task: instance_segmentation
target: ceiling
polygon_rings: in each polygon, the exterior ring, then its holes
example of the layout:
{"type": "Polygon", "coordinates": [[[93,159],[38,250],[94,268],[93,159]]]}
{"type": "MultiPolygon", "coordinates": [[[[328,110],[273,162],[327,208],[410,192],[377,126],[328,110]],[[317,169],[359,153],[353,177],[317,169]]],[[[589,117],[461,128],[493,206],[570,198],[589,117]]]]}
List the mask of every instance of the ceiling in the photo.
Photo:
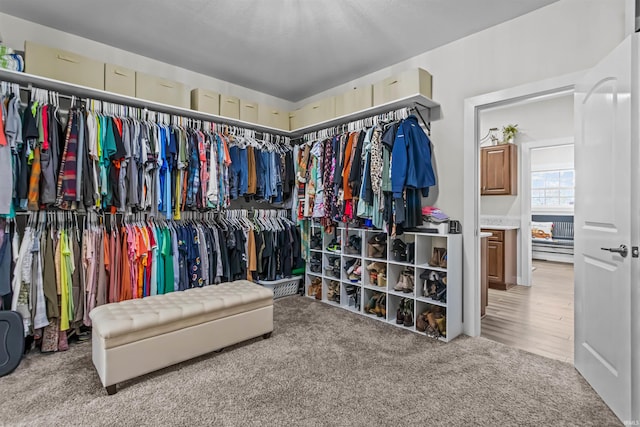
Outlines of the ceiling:
{"type": "Polygon", "coordinates": [[[375,71],[549,4],[558,0],[347,0],[98,0],[0,0],[0,12],[68,32],[295,102],[301,99],[375,71]]]}

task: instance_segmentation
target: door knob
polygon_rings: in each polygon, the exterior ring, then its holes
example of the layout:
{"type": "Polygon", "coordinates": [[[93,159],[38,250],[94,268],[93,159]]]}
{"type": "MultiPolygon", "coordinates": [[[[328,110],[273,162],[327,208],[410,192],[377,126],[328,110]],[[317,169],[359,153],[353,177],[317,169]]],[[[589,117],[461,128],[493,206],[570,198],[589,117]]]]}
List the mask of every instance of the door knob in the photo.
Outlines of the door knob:
{"type": "Polygon", "coordinates": [[[622,244],[619,248],[601,248],[601,250],[617,253],[619,253],[624,259],[628,254],[628,249],[626,245],[622,244]]]}

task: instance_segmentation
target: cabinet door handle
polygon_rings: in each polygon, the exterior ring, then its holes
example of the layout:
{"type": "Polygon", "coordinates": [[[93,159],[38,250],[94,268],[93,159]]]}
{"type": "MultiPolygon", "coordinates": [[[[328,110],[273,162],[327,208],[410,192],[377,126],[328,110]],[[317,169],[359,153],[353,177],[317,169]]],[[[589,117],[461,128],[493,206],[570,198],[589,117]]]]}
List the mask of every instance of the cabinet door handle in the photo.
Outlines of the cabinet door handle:
{"type": "Polygon", "coordinates": [[[121,76],[123,76],[127,77],[129,75],[117,69],[115,69],[114,72],[114,74],[121,76]]]}
{"type": "Polygon", "coordinates": [[[76,59],[66,56],[59,54],[57,55],[57,59],[59,59],[63,61],[74,63],[79,63],[80,61],[76,59]]]}

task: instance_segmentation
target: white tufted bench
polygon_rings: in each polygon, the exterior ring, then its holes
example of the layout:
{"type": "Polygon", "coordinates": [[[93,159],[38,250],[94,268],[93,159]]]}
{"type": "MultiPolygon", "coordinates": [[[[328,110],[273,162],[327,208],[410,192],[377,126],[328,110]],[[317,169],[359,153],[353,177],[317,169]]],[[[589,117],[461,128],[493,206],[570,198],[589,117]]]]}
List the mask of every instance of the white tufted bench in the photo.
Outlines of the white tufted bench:
{"type": "Polygon", "coordinates": [[[115,393],[117,383],[259,336],[268,338],[273,330],[273,291],[248,281],[243,280],[177,292],[98,306],[90,312],[93,327],[92,340],[92,359],[102,383],[109,394],[115,393]]]}

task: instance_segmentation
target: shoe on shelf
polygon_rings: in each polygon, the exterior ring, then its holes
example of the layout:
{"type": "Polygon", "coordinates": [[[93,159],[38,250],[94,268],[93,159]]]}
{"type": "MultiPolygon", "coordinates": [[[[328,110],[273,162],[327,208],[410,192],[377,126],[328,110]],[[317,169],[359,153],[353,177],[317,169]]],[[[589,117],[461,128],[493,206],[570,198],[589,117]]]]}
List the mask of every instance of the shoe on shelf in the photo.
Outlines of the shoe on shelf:
{"type": "Polygon", "coordinates": [[[414,311],[413,310],[413,300],[406,298],[404,303],[405,311],[404,316],[404,320],[403,325],[406,327],[411,327],[414,325],[413,318],[414,311]]]}
{"type": "Polygon", "coordinates": [[[447,253],[446,248],[434,247],[432,253],[431,259],[429,261],[429,265],[435,267],[447,268],[447,253]]]}
{"type": "Polygon", "coordinates": [[[337,253],[341,253],[341,244],[339,240],[335,239],[333,239],[329,244],[327,247],[327,251],[337,253]]]}
{"type": "Polygon", "coordinates": [[[347,274],[351,274],[355,268],[357,259],[350,259],[344,262],[344,264],[343,268],[344,268],[347,274]]]}
{"type": "Polygon", "coordinates": [[[379,233],[377,233],[369,238],[368,243],[373,244],[382,244],[386,245],[387,238],[387,234],[383,232],[379,233]]]}
{"type": "Polygon", "coordinates": [[[312,234],[310,238],[310,248],[316,250],[321,250],[322,248],[322,238],[321,234],[312,234]]]}
{"type": "Polygon", "coordinates": [[[404,303],[404,299],[401,299],[399,305],[396,316],[396,324],[403,324],[404,322],[404,309],[405,311],[404,303]]]}
{"type": "Polygon", "coordinates": [[[393,240],[391,248],[393,259],[400,262],[407,262],[407,244],[400,239],[397,238],[393,240]]]}
{"type": "Polygon", "coordinates": [[[327,299],[330,301],[334,301],[335,302],[340,303],[340,283],[336,281],[330,281],[328,285],[327,295],[327,299]]]}
{"type": "Polygon", "coordinates": [[[377,299],[376,300],[376,304],[374,310],[375,314],[379,317],[386,317],[386,294],[379,294],[377,299]]]}
{"type": "Polygon", "coordinates": [[[353,266],[353,268],[352,273],[358,276],[361,276],[362,273],[362,269],[361,260],[357,259],[353,266]]]}
{"type": "Polygon", "coordinates": [[[368,243],[367,247],[368,249],[368,257],[373,258],[379,258],[381,259],[386,258],[386,244],[376,244],[368,243]]]}
{"type": "Polygon", "coordinates": [[[407,244],[406,252],[407,254],[407,262],[411,264],[415,264],[415,242],[411,242],[407,244]]]}
{"type": "Polygon", "coordinates": [[[362,267],[363,266],[359,265],[354,269],[353,274],[358,275],[356,276],[360,277],[362,273],[362,267]]]}
{"type": "Polygon", "coordinates": [[[373,286],[377,286],[377,282],[378,274],[376,271],[371,271],[369,274],[369,283],[373,286]]]}
{"type": "Polygon", "coordinates": [[[378,272],[377,277],[377,286],[380,287],[386,287],[387,285],[387,280],[386,271],[382,270],[384,271],[378,272]]]}
{"type": "Polygon", "coordinates": [[[370,298],[367,302],[364,308],[365,313],[376,314],[375,309],[377,302],[377,295],[374,295],[370,297],[370,298]]]}
{"type": "Polygon", "coordinates": [[[417,330],[421,332],[425,332],[427,327],[426,314],[424,314],[428,312],[426,312],[417,316],[416,321],[416,330],[417,330]]]}
{"type": "Polygon", "coordinates": [[[446,336],[442,333],[441,328],[446,335],[446,321],[444,313],[442,312],[442,308],[438,306],[433,306],[431,310],[428,311],[426,315],[427,325],[426,331],[427,335],[434,338],[438,338],[441,336],[446,336]]]}
{"type": "Polygon", "coordinates": [[[322,280],[319,278],[314,278],[309,286],[308,291],[308,296],[313,297],[317,299],[322,299],[322,280]]]}
{"type": "Polygon", "coordinates": [[[373,262],[369,264],[368,263],[367,270],[371,271],[375,271],[377,272],[386,270],[386,264],[381,262],[373,262]]]}
{"type": "Polygon", "coordinates": [[[443,337],[446,337],[446,316],[443,314],[436,314],[436,318],[435,319],[438,329],[440,333],[443,337]]]}
{"type": "Polygon", "coordinates": [[[362,250],[361,241],[361,237],[360,237],[356,235],[353,235],[349,236],[348,241],[345,247],[344,252],[347,254],[356,255],[360,255],[362,250]]]}
{"type": "Polygon", "coordinates": [[[414,292],[414,283],[413,272],[407,269],[403,269],[399,276],[397,284],[394,286],[394,290],[399,292],[410,293],[414,292]]]}

